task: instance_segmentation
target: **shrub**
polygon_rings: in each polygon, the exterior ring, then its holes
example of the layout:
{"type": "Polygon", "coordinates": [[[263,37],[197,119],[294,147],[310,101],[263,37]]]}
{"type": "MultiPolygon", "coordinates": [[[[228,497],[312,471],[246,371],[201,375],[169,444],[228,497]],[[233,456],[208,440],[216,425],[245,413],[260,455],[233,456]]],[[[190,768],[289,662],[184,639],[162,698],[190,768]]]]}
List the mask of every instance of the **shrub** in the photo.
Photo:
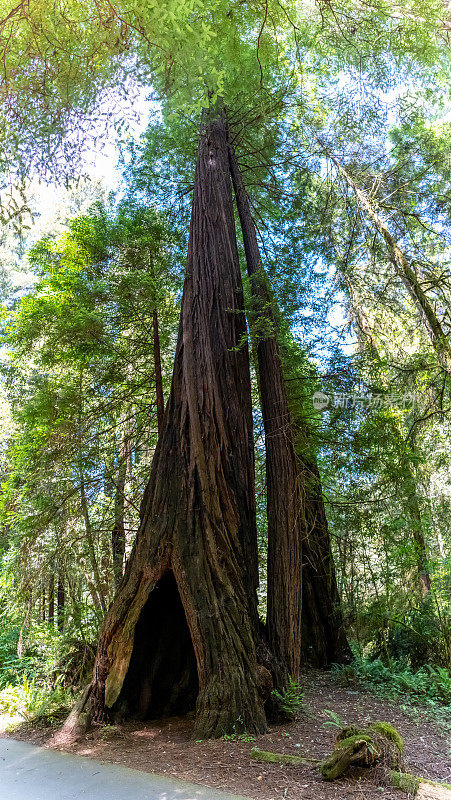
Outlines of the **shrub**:
{"type": "Polygon", "coordinates": [[[7,714],[11,716],[21,716],[24,720],[29,721],[45,718],[49,720],[54,717],[58,717],[69,709],[72,701],[68,693],[59,685],[53,689],[31,681],[24,675],[21,684],[9,685],[0,691],[0,713],[7,714]]]}
{"type": "Polygon", "coordinates": [[[288,685],[279,692],[278,690],[273,690],[272,694],[278,702],[282,711],[290,717],[292,717],[302,708],[304,697],[304,693],[300,684],[289,676],[288,685]]]}
{"type": "Polygon", "coordinates": [[[443,667],[435,666],[422,667],[416,670],[404,662],[392,662],[389,669],[380,659],[368,660],[356,657],[352,664],[343,667],[339,666],[334,667],[334,671],[341,679],[348,682],[352,679],[358,680],[365,687],[379,694],[391,697],[408,697],[411,701],[425,704],[430,706],[436,704],[447,706],[451,704],[451,674],[449,670],[443,667]]]}

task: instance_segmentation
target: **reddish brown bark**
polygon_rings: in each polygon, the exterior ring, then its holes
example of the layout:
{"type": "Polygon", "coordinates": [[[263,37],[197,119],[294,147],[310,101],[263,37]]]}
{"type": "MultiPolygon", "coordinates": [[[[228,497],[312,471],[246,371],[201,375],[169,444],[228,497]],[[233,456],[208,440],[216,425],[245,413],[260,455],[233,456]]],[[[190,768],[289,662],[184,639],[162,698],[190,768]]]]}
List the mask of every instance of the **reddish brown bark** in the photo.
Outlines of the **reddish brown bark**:
{"type": "MultiPolygon", "coordinates": [[[[307,538],[303,558],[303,605],[302,628],[302,660],[316,666],[323,667],[335,663],[347,663],[352,660],[352,653],[347,639],[335,571],[335,567],[331,547],[331,540],[326,515],[319,471],[315,460],[303,458],[298,449],[298,456],[302,465],[306,498],[305,509],[307,528],[307,538]]],[[[305,443],[307,434],[304,421],[294,420],[303,426],[301,433],[305,443]]],[[[304,450],[308,453],[308,441],[304,450]]]]}
{"type": "Polygon", "coordinates": [[[258,579],[254,492],[251,403],[248,352],[243,340],[246,334],[227,151],[227,131],[223,116],[206,122],[200,137],[193,201],[187,267],[171,391],[141,508],[141,522],[121,587],[109,611],[100,636],[91,695],[91,706],[95,718],[102,718],[108,709],[147,714],[179,710],[197,690],[195,736],[218,736],[241,725],[254,732],[266,729],[261,692],[262,670],[258,667],[255,644],[257,621],[256,589],[258,579]],[[170,687],[164,675],[169,668],[171,672],[170,687]],[[185,648],[179,646],[182,638],[188,640],[185,648]],[[167,599],[159,603],[158,593],[167,599]],[[178,667],[173,668],[174,652],[178,667]]]}
{"type": "Polygon", "coordinates": [[[268,547],[267,578],[267,632],[271,650],[293,678],[299,678],[301,655],[302,571],[302,545],[305,535],[304,502],[295,450],[291,419],[284,384],[270,295],[262,265],[254,224],[251,216],[247,194],[243,183],[234,151],[229,147],[231,171],[243,237],[248,272],[257,309],[257,350],[260,396],[265,433],[267,500],[268,547]]]}
{"type": "Polygon", "coordinates": [[[315,462],[304,457],[310,451],[305,424],[293,419],[284,382],[284,370],[279,349],[277,327],[273,304],[261,258],[247,194],[233,148],[229,147],[231,170],[243,236],[247,267],[256,308],[257,351],[260,395],[265,432],[268,536],[267,595],[267,627],[270,646],[292,677],[298,677],[302,657],[322,666],[350,658],[351,653],[345,634],[318,469],[315,462]],[[298,452],[301,440],[305,446],[298,452]]]}

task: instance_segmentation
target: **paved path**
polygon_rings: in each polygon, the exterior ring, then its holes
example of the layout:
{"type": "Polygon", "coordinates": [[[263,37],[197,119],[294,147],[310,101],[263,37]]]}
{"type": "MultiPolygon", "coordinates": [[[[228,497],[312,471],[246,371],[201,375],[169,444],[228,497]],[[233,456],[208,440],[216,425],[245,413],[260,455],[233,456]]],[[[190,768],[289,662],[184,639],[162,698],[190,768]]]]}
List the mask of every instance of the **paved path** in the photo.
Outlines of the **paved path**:
{"type": "Polygon", "coordinates": [[[106,764],[86,758],[37,747],[31,744],[7,739],[0,739],[0,800],[245,800],[234,795],[167,777],[138,771],[115,765],[106,764]]]}

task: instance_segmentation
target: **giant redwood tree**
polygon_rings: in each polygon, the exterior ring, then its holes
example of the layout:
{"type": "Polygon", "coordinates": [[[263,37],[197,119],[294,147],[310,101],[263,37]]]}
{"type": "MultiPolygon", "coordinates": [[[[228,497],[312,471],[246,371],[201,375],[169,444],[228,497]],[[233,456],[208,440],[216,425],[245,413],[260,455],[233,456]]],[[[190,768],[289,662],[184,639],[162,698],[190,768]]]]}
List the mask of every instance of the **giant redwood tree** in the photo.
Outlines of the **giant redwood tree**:
{"type": "Polygon", "coordinates": [[[141,506],[141,522],[122,582],[106,617],[100,636],[90,697],[93,719],[103,719],[111,710],[149,717],[196,710],[195,734],[202,737],[219,736],[239,723],[255,733],[265,730],[264,698],[270,684],[268,670],[257,663],[258,626],[256,592],[258,582],[250,376],[242,291],[235,232],[225,116],[205,115],[199,142],[186,272],[172,385],[148,483],[141,506]]]}

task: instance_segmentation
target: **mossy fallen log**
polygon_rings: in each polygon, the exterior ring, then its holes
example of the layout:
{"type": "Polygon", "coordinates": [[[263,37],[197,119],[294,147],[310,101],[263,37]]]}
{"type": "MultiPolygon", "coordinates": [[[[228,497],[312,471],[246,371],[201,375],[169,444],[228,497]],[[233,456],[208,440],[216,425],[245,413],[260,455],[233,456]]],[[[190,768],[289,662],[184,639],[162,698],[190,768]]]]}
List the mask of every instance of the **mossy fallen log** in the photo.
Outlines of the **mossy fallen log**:
{"type": "Polygon", "coordinates": [[[295,755],[287,754],[275,753],[267,751],[263,751],[256,748],[251,749],[251,758],[259,761],[271,763],[277,763],[291,765],[310,765],[319,764],[320,760],[295,755]]]}
{"type": "Polygon", "coordinates": [[[375,722],[363,728],[353,725],[342,728],[337,735],[332,754],[323,761],[296,755],[264,751],[254,747],[251,752],[251,758],[263,762],[290,765],[317,765],[325,780],[332,781],[344,776],[352,767],[383,767],[390,783],[416,800],[451,800],[451,785],[424,778],[402,771],[402,755],[404,747],[402,737],[391,724],[383,722],[375,722]]]}
{"type": "Polygon", "coordinates": [[[451,785],[446,783],[438,782],[408,773],[390,770],[390,778],[394,787],[399,789],[417,800],[451,800],[451,785]]]}
{"type": "Polygon", "coordinates": [[[388,723],[382,722],[376,722],[362,729],[354,725],[343,728],[337,736],[333,753],[321,762],[320,770],[325,780],[332,781],[337,779],[346,773],[351,767],[370,767],[382,764],[390,769],[400,769],[403,749],[403,740],[395,728],[388,723]]]}
{"type": "Polygon", "coordinates": [[[269,763],[277,763],[289,765],[318,765],[321,773],[326,780],[331,781],[343,776],[352,766],[369,767],[382,763],[392,769],[400,769],[403,746],[402,738],[392,725],[382,722],[376,722],[366,727],[348,726],[339,731],[332,754],[323,760],[308,758],[299,755],[284,754],[265,751],[253,748],[251,752],[251,757],[256,760],[269,763]]]}

